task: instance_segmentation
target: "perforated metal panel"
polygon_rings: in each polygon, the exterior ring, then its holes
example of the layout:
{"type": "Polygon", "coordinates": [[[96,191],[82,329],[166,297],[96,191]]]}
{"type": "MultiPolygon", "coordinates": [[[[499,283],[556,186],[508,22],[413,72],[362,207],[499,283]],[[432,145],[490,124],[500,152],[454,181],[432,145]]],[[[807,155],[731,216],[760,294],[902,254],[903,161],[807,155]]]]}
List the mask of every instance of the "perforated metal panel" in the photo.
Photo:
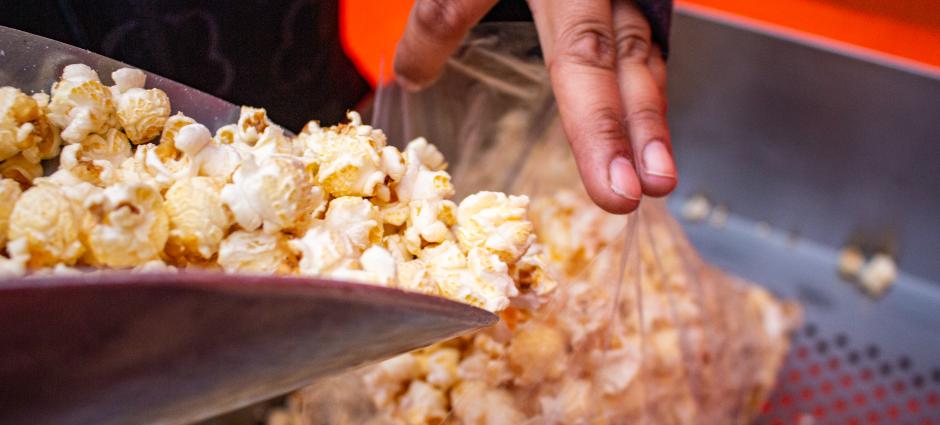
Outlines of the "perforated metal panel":
{"type": "Polygon", "coordinates": [[[910,424],[925,425],[940,424],[940,362],[919,364],[905,354],[896,355],[894,349],[885,350],[876,342],[868,341],[809,322],[794,337],[794,347],[780,376],[778,387],[774,395],[765,405],[760,423],[779,425],[804,421],[819,424],[910,424]]]}
{"type": "Polygon", "coordinates": [[[754,28],[682,12],[676,16],[670,62],[670,120],[681,183],[670,204],[676,213],[688,197],[700,192],[732,211],[726,226],[720,228],[704,223],[683,223],[690,238],[705,259],[727,271],[768,287],[773,293],[802,303],[806,326],[794,335],[794,344],[758,424],[940,424],[940,229],[939,155],[940,78],[847,55],[835,48],[825,49],[754,28]],[[877,301],[837,275],[838,251],[849,242],[869,252],[887,251],[897,259],[900,272],[894,286],[877,301]]]}

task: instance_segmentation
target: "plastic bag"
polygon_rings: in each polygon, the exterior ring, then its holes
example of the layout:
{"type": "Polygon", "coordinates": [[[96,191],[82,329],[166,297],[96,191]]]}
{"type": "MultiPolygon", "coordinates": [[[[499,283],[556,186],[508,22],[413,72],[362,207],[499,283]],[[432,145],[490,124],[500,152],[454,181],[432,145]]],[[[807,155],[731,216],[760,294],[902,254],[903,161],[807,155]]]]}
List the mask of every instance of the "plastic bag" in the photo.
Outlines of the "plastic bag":
{"type": "Polygon", "coordinates": [[[372,122],[400,144],[422,135],[438,145],[451,163],[459,195],[485,189],[530,195],[531,213],[545,261],[558,285],[543,294],[517,297],[493,327],[320,382],[291,396],[286,408],[273,412],[269,422],[280,424],[635,424],[732,424],[752,421],[768,396],[788,346],[788,332],[796,325],[799,310],[776,300],[763,289],[722,273],[700,260],[661,200],[645,199],[638,211],[626,217],[607,214],[592,204],[583,191],[560,125],[534,32],[529,24],[495,24],[478,26],[449,64],[443,77],[430,89],[414,96],[393,88],[378,92],[372,122]]]}

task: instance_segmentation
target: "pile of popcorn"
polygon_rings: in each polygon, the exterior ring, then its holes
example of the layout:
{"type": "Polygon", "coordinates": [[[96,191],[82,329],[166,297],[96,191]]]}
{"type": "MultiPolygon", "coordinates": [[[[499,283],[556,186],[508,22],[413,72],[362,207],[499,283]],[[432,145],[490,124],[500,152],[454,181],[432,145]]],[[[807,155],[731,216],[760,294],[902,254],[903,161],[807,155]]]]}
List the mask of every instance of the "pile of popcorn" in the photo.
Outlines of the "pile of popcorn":
{"type": "Polygon", "coordinates": [[[158,88],[145,89],[145,73],[125,68],[112,73],[113,86],[104,85],[95,71],[82,63],[67,66],[48,94],[27,95],[13,87],[0,87],[0,247],[6,255],[0,258],[1,274],[72,273],[86,268],[169,271],[188,266],[229,272],[315,275],[382,285],[446,297],[493,311],[505,310],[514,296],[549,292],[555,285],[543,269],[531,222],[527,217],[529,198],[482,191],[456,203],[450,200],[454,191],[444,158],[437,148],[420,138],[410,142],[403,151],[388,145],[382,131],[363,124],[357,112],[348,113],[349,123],[326,128],[311,120],[295,138],[267,119],[264,109],[243,107],[238,122],[221,127],[215,133],[181,113],[172,115],[168,96],[158,88]],[[42,161],[58,157],[58,169],[44,177],[42,161]]]}
{"type": "Polygon", "coordinates": [[[629,245],[624,246],[624,219],[600,211],[582,194],[562,190],[553,195],[534,198],[531,215],[547,268],[560,282],[542,294],[527,293],[514,296],[510,307],[500,313],[501,322],[491,328],[390,359],[361,371],[328,380],[292,395],[286,407],[270,413],[270,425],[369,424],[617,424],[623,423],[700,424],[750,423],[767,399],[788,348],[788,333],[798,324],[798,308],[781,302],[762,289],[719,272],[700,260],[662,204],[649,202],[642,205],[629,245]],[[372,403],[353,402],[357,393],[372,403]]]}

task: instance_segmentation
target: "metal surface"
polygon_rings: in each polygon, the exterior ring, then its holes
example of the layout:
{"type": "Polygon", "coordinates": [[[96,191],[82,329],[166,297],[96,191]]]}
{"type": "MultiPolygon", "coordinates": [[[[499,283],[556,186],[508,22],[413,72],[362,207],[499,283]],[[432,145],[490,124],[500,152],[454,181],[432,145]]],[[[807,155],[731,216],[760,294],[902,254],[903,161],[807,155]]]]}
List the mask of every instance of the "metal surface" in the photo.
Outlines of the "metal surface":
{"type": "MultiPolygon", "coordinates": [[[[67,65],[75,63],[83,63],[97,71],[103,82],[110,83],[110,74],[117,69],[130,66],[118,61],[69,45],[7,27],[0,26],[0,85],[11,85],[27,92],[49,92],[51,86],[59,77],[63,68],[67,65]]],[[[213,131],[222,126],[237,121],[240,108],[228,102],[187,86],[146,71],[147,79],[147,87],[159,88],[166,92],[171,101],[174,113],[179,111],[208,127],[213,131]]]]}
{"type": "Polygon", "coordinates": [[[99,424],[138,423],[186,423],[299,388],[318,377],[378,360],[494,323],[497,317],[487,312],[448,300],[381,287],[306,278],[228,275],[213,273],[146,274],[117,273],[5,280],[0,285],[0,423],[90,423],[99,424]]]}
{"type": "Polygon", "coordinates": [[[677,213],[689,195],[703,193],[732,212],[726,226],[683,222],[688,235],[705,259],[726,270],[769,287],[774,293],[801,301],[805,310],[805,327],[798,332],[774,394],[758,424],[940,423],[940,245],[940,226],[936,218],[940,207],[940,142],[940,80],[865,61],[688,14],[676,15],[670,70],[670,121],[682,183],[669,203],[677,213]],[[899,257],[901,272],[897,281],[881,300],[873,300],[837,275],[838,251],[850,242],[869,251],[886,250],[899,257]]]}

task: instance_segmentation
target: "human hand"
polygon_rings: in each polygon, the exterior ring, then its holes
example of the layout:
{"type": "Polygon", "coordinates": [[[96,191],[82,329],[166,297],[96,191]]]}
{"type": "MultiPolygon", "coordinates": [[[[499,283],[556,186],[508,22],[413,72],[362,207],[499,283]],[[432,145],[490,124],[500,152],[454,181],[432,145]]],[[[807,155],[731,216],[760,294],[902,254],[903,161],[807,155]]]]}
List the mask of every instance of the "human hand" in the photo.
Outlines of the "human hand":
{"type": "MultiPolygon", "coordinates": [[[[629,213],[639,205],[641,195],[664,196],[673,190],[677,181],[666,118],[666,69],[659,47],[651,42],[650,25],[632,0],[529,0],[547,68],[549,73],[563,124],[587,192],[599,206],[612,213],[629,213]]],[[[398,81],[407,89],[416,90],[432,82],[467,33],[498,0],[416,0],[396,53],[394,68],[398,81]]]]}

